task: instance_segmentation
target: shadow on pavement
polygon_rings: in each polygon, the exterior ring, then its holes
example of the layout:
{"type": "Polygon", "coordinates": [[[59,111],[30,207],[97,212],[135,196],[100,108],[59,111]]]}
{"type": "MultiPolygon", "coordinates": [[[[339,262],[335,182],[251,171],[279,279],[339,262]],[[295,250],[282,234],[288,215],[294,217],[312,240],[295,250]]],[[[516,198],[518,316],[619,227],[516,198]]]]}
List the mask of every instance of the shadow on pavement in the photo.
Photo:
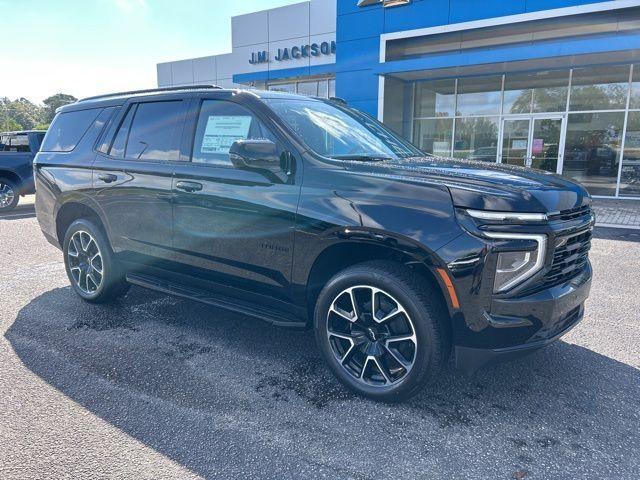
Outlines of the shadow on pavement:
{"type": "Polygon", "coordinates": [[[36,217],[34,204],[29,204],[21,205],[19,204],[16,208],[8,212],[0,213],[0,220],[14,220],[28,218],[32,218],[36,217]]]}
{"type": "Polygon", "coordinates": [[[391,477],[438,467],[444,478],[468,473],[473,478],[491,464],[505,465],[506,471],[546,469],[564,455],[563,473],[579,473],[585,464],[603,466],[617,458],[618,465],[633,465],[633,446],[636,441],[640,375],[637,369],[576,345],[560,342],[521,361],[486,370],[471,380],[449,369],[442,381],[401,406],[378,404],[347,394],[324,369],[310,332],[288,331],[201,305],[133,288],[127,297],[111,307],[83,304],[67,287],[46,292],[22,309],[6,335],[18,356],[32,372],[94,414],[194,472],[202,476],[290,478],[303,475],[366,478],[391,477]],[[358,452],[372,452],[375,462],[353,451],[355,444],[358,452]],[[402,449],[389,448],[396,442],[406,444],[402,449]]]}

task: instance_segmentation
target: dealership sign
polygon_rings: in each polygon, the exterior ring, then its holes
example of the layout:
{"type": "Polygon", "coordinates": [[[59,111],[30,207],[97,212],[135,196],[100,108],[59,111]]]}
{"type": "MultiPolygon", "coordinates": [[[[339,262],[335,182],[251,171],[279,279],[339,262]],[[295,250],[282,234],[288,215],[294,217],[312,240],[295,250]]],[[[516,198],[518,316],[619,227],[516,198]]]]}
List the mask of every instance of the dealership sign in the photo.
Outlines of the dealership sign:
{"type": "MultiPolygon", "coordinates": [[[[316,57],[327,55],[335,55],[336,51],[336,41],[315,43],[278,49],[276,55],[272,58],[278,62],[305,58],[316,57]]],[[[268,51],[252,52],[249,63],[253,65],[271,62],[270,55],[268,51]]]]}

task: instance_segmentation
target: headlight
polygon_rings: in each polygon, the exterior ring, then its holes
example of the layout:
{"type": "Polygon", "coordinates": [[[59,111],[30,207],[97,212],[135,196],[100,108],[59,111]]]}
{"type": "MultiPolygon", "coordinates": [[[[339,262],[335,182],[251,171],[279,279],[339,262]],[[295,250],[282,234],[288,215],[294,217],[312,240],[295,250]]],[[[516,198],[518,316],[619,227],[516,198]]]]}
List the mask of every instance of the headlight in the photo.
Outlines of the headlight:
{"type": "Polygon", "coordinates": [[[521,251],[499,252],[498,257],[494,287],[494,292],[498,293],[506,291],[528,279],[543,268],[546,248],[546,235],[519,234],[484,232],[485,235],[491,238],[509,240],[534,240],[537,244],[537,249],[530,251],[521,251]]]}

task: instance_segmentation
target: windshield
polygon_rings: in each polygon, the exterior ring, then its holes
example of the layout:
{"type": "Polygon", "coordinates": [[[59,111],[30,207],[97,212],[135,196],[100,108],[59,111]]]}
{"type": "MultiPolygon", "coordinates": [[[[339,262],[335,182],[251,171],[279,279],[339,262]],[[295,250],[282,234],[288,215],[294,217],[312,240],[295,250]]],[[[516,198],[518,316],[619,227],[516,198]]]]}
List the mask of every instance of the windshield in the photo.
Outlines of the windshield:
{"type": "Polygon", "coordinates": [[[374,160],[403,158],[425,156],[421,151],[389,130],[371,117],[359,111],[313,99],[279,98],[264,100],[276,113],[316,154],[326,157],[338,159],[370,159],[374,160]]]}

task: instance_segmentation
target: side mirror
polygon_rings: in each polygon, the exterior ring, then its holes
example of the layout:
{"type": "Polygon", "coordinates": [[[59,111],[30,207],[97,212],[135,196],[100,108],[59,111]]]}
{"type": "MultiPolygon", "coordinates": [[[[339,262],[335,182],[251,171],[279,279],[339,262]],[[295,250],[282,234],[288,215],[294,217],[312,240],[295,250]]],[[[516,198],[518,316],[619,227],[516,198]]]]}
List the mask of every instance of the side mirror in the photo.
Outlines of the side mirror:
{"type": "Polygon", "coordinates": [[[229,152],[229,157],[235,167],[241,169],[246,169],[267,171],[277,173],[282,171],[280,158],[277,146],[274,142],[265,139],[253,140],[237,140],[231,146],[229,152]]]}

